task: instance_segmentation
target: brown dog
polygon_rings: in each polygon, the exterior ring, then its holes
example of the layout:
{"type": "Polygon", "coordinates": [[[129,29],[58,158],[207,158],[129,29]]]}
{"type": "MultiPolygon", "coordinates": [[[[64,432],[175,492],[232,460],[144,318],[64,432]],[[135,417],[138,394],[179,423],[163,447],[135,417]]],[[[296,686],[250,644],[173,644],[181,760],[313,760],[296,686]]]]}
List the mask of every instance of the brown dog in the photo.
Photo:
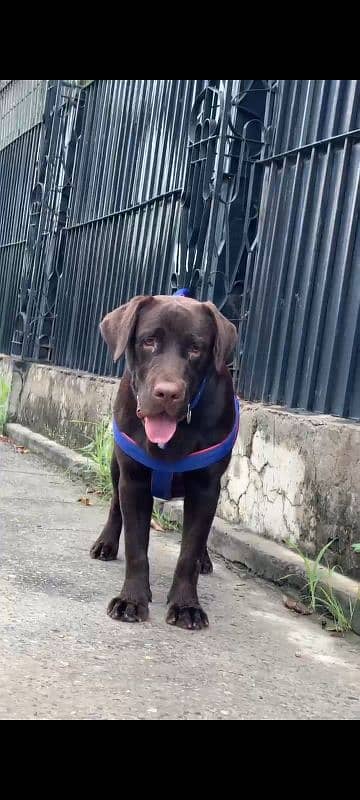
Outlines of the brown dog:
{"type": "MultiPolygon", "coordinates": [[[[231,377],[226,364],[236,342],[236,328],[209,302],[202,303],[186,297],[139,296],[107,315],[101,324],[101,332],[116,362],[126,350],[127,368],[121,381],[114,409],[115,424],[145,451],[158,460],[173,462],[199,450],[211,447],[225,439],[234,425],[234,393],[231,377]],[[205,385],[200,401],[189,415],[189,406],[204,380],[205,385]]],[[[112,618],[128,622],[145,621],[148,617],[148,605],[151,601],[148,555],[149,532],[153,505],[151,489],[151,470],[127,455],[116,444],[112,461],[113,496],[108,520],[103,531],[91,550],[91,557],[106,560],[116,559],[122,525],[125,531],[126,575],[121,593],[111,601],[107,611],[112,618]]],[[[205,469],[196,469],[175,477],[172,496],[184,496],[184,523],[181,550],[168,600],[167,623],[188,629],[200,629],[208,625],[208,619],[198,600],[197,587],[199,572],[206,573],[213,571],[207,548],[207,540],[217,505],[220,489],[220,480],[230,460],[230,454],[205,469]]]]}

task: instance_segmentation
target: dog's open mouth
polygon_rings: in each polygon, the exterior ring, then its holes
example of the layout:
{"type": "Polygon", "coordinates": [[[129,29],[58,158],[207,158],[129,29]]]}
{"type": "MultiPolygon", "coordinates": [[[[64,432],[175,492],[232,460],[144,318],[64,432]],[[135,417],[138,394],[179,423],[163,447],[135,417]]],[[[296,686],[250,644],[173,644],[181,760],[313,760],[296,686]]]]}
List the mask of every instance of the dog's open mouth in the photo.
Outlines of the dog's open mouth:
{"type": "Polygon", "coordinates": [[[177,421],[165,413],[164,413],[151,417],[147,416],[144,420],[146,435],[150,442],[159,445],[166,445],[172,438],[176,431],[177,425],[177,421]]]}

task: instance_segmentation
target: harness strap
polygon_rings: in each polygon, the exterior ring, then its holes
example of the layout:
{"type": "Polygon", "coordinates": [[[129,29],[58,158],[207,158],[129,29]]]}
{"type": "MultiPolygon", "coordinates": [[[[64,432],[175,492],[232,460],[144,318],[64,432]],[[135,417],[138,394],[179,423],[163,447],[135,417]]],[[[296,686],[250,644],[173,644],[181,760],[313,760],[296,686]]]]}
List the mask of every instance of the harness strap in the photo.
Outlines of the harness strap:
{"type": "Polygon", "coordinates": [[[119,448],[129,457],[153,471],[152,480],[152,494],[163,499],[171,499],[171,486],[174,473],[183,473],[208,467],[218,462],[231,452],[236,440],[239,428],[240,414],[240,405],[238,397],[234,397],[235,420],[232,430],[222,442],[207,448],[192,453],[179,460],[170,462],[164,462],[151,456],[132,439],[120,430],[114,418],[113,427],[115,441],[119,448]]]}

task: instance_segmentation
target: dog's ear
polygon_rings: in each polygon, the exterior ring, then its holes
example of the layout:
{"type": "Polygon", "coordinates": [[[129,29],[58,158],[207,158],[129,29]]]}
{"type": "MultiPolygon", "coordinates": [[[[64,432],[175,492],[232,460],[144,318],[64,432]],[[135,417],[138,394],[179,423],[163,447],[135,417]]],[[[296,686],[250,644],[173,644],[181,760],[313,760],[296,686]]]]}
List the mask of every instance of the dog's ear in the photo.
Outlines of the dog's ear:
{"type": "Polygon", "coordinates": [[[237,331],[235,325],[223,316],[212,302],[208,301],[203,304],[205,305],[211,315],[216,327],[216,331],[213,354],[214,354],[214,361],[217,372],[220,372],[222,368],[226,363],[230,357],[234,349],[237,338],[237,331]]]}
{"type": "Polygon", "coordinates": [[[100,330],[103,337],[107,344],[115,362],[118,361],[125,351],[134,333],[139,313],[141,308],[154,299],[150,296],[137,296],[125,304],[106,315],[100,325],[100,330]]]}

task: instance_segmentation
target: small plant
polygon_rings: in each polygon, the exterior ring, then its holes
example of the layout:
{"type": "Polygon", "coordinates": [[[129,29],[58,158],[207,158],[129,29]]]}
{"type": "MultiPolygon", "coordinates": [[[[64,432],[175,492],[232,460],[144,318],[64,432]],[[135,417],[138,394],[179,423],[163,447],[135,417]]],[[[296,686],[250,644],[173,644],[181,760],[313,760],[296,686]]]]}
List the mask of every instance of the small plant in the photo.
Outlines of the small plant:
{"type": "Polygon", "coordinates": [[[356,553],[360,553],[360,543],[357,543],[353,545],[353,548],[356,553]]]}
{"type": "Polygon", "coordinates": [[[301,557],[304,563],[306,578],[306,590],[309,597],[310,607],[314,612],[316,608],[317,596],[316,594],[319,581],[319,568],[326,552],[331,546],[332,542],[328,542],[320,551],[315,561],[308,558],[301,550],[298,545],[292,542],[289,542],[290,547],[301,557]]]}
{"type": "MultiPolygon", "coordinates": [[[[349,598],[350,617],[347,616],[342,606],[336,596],[335,596],[332,588],[326,588],[323,586],[320,587],[320,595],[317,599],[320,606],[331,616],[336,632],[340,633],[344,633],[352,630],[352,621],[355,610],[350,599],[349,598]]],[[[335,570],[330,570],[330,578],[333,571],[335,570]]]]}
{"type": "MultiPolygon", "coordinates": [[[[328,570],[329,579],[328,586],[323,585],[319,586],[321,578],[319,570],[326,552],[331,546],[332,542],[328,542],[320,551],[317,557],[314,561],[307,557],[295,543],[289,541],[289,546],[300,555],[304,563],[306,578],[306,593],[309,599],[310,606],[313,611],[320,610],[324,610],[332,619],[336,633],[344,633],[352,630],[352,622],[355,610],[350,597],[349,601],[350,616],[347,615],[343,607],[334,592],[331,586],[331,579],[337,569],[336,566],[328,570]]],[[[353,545],[356,551],[360,550],[360,545],[353,545]]]]}
{"type": "Polygon", "coordinates": [[[4,426],[7,419],[8,403],[10,391],[10,387],[8,382],[6,381],[4,377],[0,376],[0,436],[3,432],[4,426]]]}
{"type": "Polygon", "coordinates": [[[173,520],[157,506],[156,502],[153,509],[152,518],[153,522],[158,524],[159,529],[166,531],[177,531],[181,529],[181,525],[175,520],[173,520]]]}
{"type": "Polygon", "coordinates": [[[110,470],[112,453],[114,444],[111,424],[108,420],[104,420],[99,423],[94,423],[94,435],[88,444],[80,451],[94,463],[96,476],[95,485],[96,490],[105,498],[111,497],[113,490],[110,470]]]}

